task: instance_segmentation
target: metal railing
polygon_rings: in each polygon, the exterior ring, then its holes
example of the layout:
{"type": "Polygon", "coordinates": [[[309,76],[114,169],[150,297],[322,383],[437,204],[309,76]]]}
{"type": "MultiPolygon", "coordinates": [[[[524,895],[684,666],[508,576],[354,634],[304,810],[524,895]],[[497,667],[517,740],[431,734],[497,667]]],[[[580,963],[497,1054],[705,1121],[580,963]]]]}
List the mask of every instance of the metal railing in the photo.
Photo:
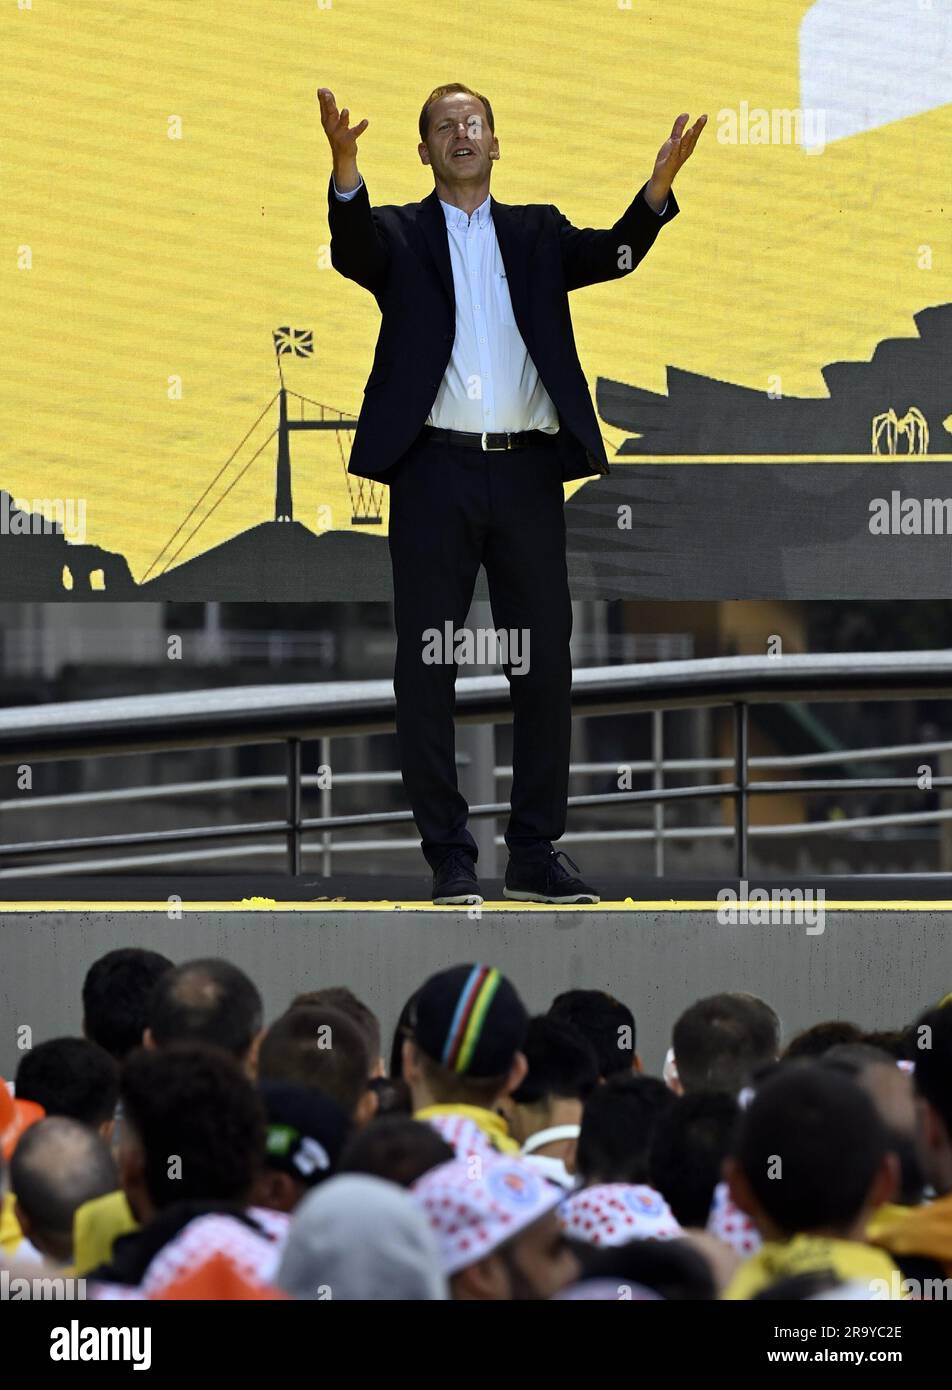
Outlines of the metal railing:
{"type": "MultiPolygon", "coordinates": [[[[752,771],[875,761],[950,748],[941,742],[779,757],[751,757],[749,749],[749,708],[770,703],[952,698],[952,651],[813,656],[741,657],[581,669],[575,672],[572,699],[574,717],[653,712],[652,758],[632,764],[575,764],[576,773],[617,771],[620,766],[651,777],[650,788],[571,796],[569,809],[653,807],[652,827],[597,832],[598,838],[653,838],[657,849],[670,839],[730,835],[734,842],[734,867],[739,878],[747,877],[750,839],[757,834],[804,833],[884,822],[882,817],[751,828],[749,812],[752,796],[909,792],[920,788],[916,778],[850,777],[752,781],[752,771]],[[733,708],[733,758],[663,760],[663,718],[665,710],[720,707],[733,708]],[[733,825],[690,828],[664,826],[664,805],[730,799],[733,805],[733,825]],[[730,779],[672,788],[665,779],[672,771],[732,771],[730,779]]],[[[157,796],[263,787],[284,789],[285,814],[274,819],[0,844],[0,856],[31,860],[54,854],[199,845],[199,841],[254,842],[272,854],[268,840],[280,835],[289,873],[301,873],[305,834],[321,835],[315,849],[326,851],[332,831],[410,825],[410,811],[331,815],[322,789],[323,815],[304,816],[303,790],[321,782],[302,773],[302,743],[334,737],[394,731],[394,696],[390,680],[256,686],[45,705],[0,711],[0,764],[134,753],[278,743],[286,748],[285,776],[185,783],[150,789],[157,796]]],[[[457,684],[457,719],[462,722],[509,722],[508,684],[503,676],[462,677],[457,684]]],[[[122,801],[141,788],[31,799],[30,806],[122,801]]],[[[952,813],[942,809],[893,815],[896,824],[944,820],[952,813]]],[[[218,850],[188,848],[181,857],[215,859],[243,852],[227,845],[218,850]]],[[[398,773],[339,774],[338,786],[359,777],[380,783],[397,781],[398,773]]],[[[504,802],[472,806],[473,817],[495,817],[508,812],[504,802]]],[[[932,776],[931,790],[952,788],[952,777],[932,776]]],[[[417,841],[385,840],[380,847],[402,848],[417,841]]],[[[375,843],[360,839],[346,848],[371,849],[375,843]]],[[[0,870],[5,875],[25,873],[22,868],[0,870]]],[[[569,832],[567,843],[586,833],[569,832]]]]}

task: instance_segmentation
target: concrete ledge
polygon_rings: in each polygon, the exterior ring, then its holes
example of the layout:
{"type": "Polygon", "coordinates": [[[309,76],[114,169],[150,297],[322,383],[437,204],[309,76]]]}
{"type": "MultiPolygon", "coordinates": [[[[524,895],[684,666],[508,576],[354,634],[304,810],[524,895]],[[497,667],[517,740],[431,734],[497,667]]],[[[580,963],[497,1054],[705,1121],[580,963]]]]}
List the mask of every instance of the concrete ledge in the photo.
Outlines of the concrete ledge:
{"type": "Polygon", "coordinates": [[[785,1038],[810,1023],[840,1016],[870,1028],[899,1027],[952,988],[952,902],[827,904],[822,934],[808,934],[805,925],[720,925],[713,905],[673,901],[563,910],[519,905],[484,907],[479,918],[456,908],[383,904],[183,904],[180,917],[170,919],[168,904],[6,905],[0,915],[0,1074],[9,1078],[18,1064],[17,1028],[29,1024],[35,1041],[81,1031],[81,984],[88,966],[107,950],[135,944],[162,951],[176,961],[219,954],[242,966],[259,985],[270,1020],[301,990],[346,983],[379,1014],[386,1044],[405,999],[427,974],[459,961],[486,959],[509,974],[533,1011],[543,1010],[560,990],[578,986],[603,988],[626,1000],[636,1013],[639,1049],[648,1068],[659,1072],[676,1015],[697,997],[723,990],[746,990],[765,997],[781,1015],[785,1038]]]}

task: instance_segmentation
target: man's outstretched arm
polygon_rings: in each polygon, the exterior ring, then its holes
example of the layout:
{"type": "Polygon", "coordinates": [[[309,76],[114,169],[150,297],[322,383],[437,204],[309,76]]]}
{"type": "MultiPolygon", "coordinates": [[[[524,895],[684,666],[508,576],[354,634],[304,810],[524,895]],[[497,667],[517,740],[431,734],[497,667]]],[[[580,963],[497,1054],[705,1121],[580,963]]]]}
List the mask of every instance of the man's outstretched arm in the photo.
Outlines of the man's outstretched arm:
{"type": "Polygon", "coordinates": [[[331,233],[331,262],[339,272],[375,294],[383,287],[389,267],[390,256],[388,244],[372,214],[366,187],[357,169],[356,141],[370,123],[366,118],[351,130],[349,123],[349,112],[346,107],[339,113],[333,94],[326,88],[318,90],[322,124],[332,150],[333,170],[328,190],[328,214],[331,233]]]}
{"type": "Polygon", "coordinates": [[[608,230],[578,229],[556,209],[566,283],[569,290],[622,277],[632,271],[644,257],[654,242],[661,227],[674,218],[680,210],[671,188],[675,175],[692,152],[708,118],[703,114],[692,128],[685,131],[688,115],[684,112],[675,121],[670,135],[659,151],[651,178],[643,186],[619,220],[608,230]]]}

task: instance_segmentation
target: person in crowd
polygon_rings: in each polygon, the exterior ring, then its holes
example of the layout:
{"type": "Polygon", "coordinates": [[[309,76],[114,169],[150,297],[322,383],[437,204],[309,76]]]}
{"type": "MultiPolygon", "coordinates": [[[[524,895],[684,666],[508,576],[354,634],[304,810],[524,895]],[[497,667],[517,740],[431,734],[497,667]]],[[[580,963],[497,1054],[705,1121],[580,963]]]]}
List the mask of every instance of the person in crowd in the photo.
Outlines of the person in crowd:
{"type": "Polygon", "coordinates": [[[918,1205],[925,1199],[925,1178],[917,1147],[915,1094],[912,1075],[900,1068],[888,1053],[866,1043],[839,1044],[822,1055],[819,1062],[845,1072],[869,1095],[887,1131],[889,1146],[899,1159],[900,1181],[895,1203],[884,1204],[875,1214],[868,1236],[883,1221],[889,1221],[901,1214],[901,1208],[918,1205]]]}
{"type": "Polygon", "coordinates": [[[510,1132],[520,1145],[523,1157],[546,1177],[567,1191],[575,1186],[576,1151],[584,1103],[599,1082],[599,1062],[593,1046],[577,1028],[550,1014],[538,1016],[530,1020],[524,1045],[528,1073],[516,1090],[499,1103],[508,1120],[510,1132]]]}
{"type": "Polygon", "coordinates": [[[23,1054],[16,1072],[15,1089],[17,1098],[22,1101],[31,1101],[42,1107],[46,1115],[69,1118],[97,1129],[107,1140],[111,1137],[119,1084],[119,1070],[115,1059],[99,1045],[84,1038],[62,1037],[41,1042],[23,1054]]]}
{"type": "Polygon", "coordinates": [[[736,1100],[726,1093],[700,1091],[679,1097],[659,1118],[650,1147],[648,1176],[651,1184],[667,1201],[675,1218],[683,1228],[705,1229],[709,1218],[714,1190],[720,1179],[723,1161],[728,1153],[739,1110],[736,1100]]]}
{"type": "Polygon", "coordinates": [[[371,1078],[369,1085],[376,1098],[377,1105],[375,1117],[412,1117],[412,1099],[408,1085],[401,1077],[384,1076],[371,1078]]]}
{"type": "Polygon", "coordinates": [[[160,1048],[179,1043],[201,1043],[219,1047],[237,1060],[253,1079],[256,1075],[257,1053],[262,1034],[263,1006],[259,990],[243,971],[228,961],[217,959],[199,959],[182,964],[160,975],[151,997],[143,1043],[147,1048],[160,1048]]]}
{"type": "Polygon", "coordinates": [[[82,987],[83,1033],[86,1038],[98,1044],[120,1063],[140,1044],[149,1021],[149,1008],[158,980],[173,968],[173,963],[161,953],[141,948],[122,948],[108,952],[89,968],[82,987]]]}
{"type": "Polygon", "coordinates": [[[893,1212],[891,1220],[877,1224],[874,1240],[898,1262],[904,1279],[912,1280],[919,1297],[952,1299],[952,1003],[946,1003],[923,1014],[914,1030],[919,1046],[916,1053],[914,1079],[918,1147],[923,1171],[936,1196],[931,1202],[893,1212]]]}
{"type": "Polygon", "coordinates": [[[779,1050],[779,1023],[773,1010],[756,996],[738,993],[723,993],[698,1000],[682,1013],[674,1025],[672,1043],[676,1073],[672,1089],[683,1094],[700,1091],[725,1093],[736,1097],[759,1067],[776,1060],[779,1050]]]}
{"type": "Polygon", "coordinates": [[[296,1299],[338,1301],[438,1301],[447,1299],[447,1283],[441,1267],[439,1246],[429,1223],[410,1193],[391,1182],[363,1173],[341,1173],[304,1198],[293,1217],[276,1276],[276,1285],[296,1299]]]}
{"type": "Polygon", "coordinates": [[[292,1212],[311,1189],[328,1179],[337,1168],[341,1153],[351,1133],[350,1118],[337,1103],[314,1088],[292,1083],[262,1081],[258,1089],[265,1107],[266,1129],[263,1164],[254,1184],[252,1205],[282,1212],[292,1212]]]}
{"type": "Polygon", "coordinates": [[[338,1172],[366,1173],[408,1188],[427,1171],[454,1158],[454,1150],[433,1126],[406,1116],[379,1117],[352,1138],[341,1156],[338,1172]]]}
{"type": "Polygon", "coordinates": [[[718,1285],[707,1252],[697,1247],[686,1237],[664,1240],[636,1239],[602,1248],[591,1244],[577,1243],[575,1248],[581,1267],[578,1281],[557,1296],[560,1300],[595,1301],[712,1300],[717,1297],[718,1285]]]}
{"type": "Polygon", "coordinates": [[[291,1083],[316,1089],[337,1103],[357,1129],[368,1123],[376,1112],[377,1098],[369,1083],[370,1057],[363,1032],[349,1015],[325,1006],[297,1005],[291,1007],[268,1028],[261,1042],[258,1057],[258,1074],[261,1080],[291,1083]]]}
{"type": "Polygon", "coordinates": [[[604,991],[585,989],[573,989],[557,996],[550,1006],[549,1015],[576,1028],[594,1048],[598,1061],[600,1079],[604,1080],[622,1073],[638,1072],[643,1068],[636,1047],[636,1023],[633,1013],[625,1004],[604,991]]]}
{"type": "Polygon", "coordinates": [[[663,1196],[649,1185],[649,1155],[657,1125],[676,1100],[672,1092],[660,1079],[627,1073],[596,1087],[584,1106],[577,1152],[577,1164],[580,1186],[567,1197],[560,1211],[561,1226],[573,1239],[599,1246],[619,1244],[635,1238],[672,1239],[682,1232],[663,1196]]]}
{"type": "Polygon", "coordinates": [[[303,1005],[334,1009],[345,1014],[355,1022],[364,1035],[370,1064],[369,1076],[371,1080],[386,1077],[386,1068],[382,1053],[380,1021],[370,1008],[345,986],[336,986],[300,994],[292,1002],[291,1008],[303,1005]]]}
{"type": "Polygon", "coordinates": [[[288,1216],[251,1206],[255,1183],[265,1152],[266,1121],[262,1101],[238,1060],[220,1048],[203,1044],[170,1044],[154,1050],[140,1049],[126,1061],[121,1076],[121,1095],[125,1117],[117,1156],[120,1181],[139,1228],[114,1240],[109,1262],[87,1272],[91,1281],[148,1287],[149,1269],[160,1253],[191,1224],[205,1214],[221,1218],[207,1233],[220,1244],[238,1227],[235,1237],[256,1252],[256,1269],[263,1279],[272,1275],[288,1223],[288,1216]]]}
{"type": "Polygon", "coordinates": [[[523,1048],[530,1019],[514,986],[497,969],[481,964],[458,965],[430,977],[417,993],[407,1027],[402,1056],[403,1075],[411,1091],[415,1118],[432,1124],[452,1146],[458,1157],[471,1153],[517,1153],[519,1146],[499,1109],[503,1099],[517,1089],[528,1072],[523,1048]]]}
{"type": "Polygon", "coordinates": [[[834,1047],[858,1043],[863,1040],[862,1030],[851,1022],[839,1020],[831,1020],[812,1025],[794,1036],[785,1049],[784,1056],[787,1060],[798,1058],[818,1058],[834,1047]]]}
{"type": "Polygon", "coordinates": [[[742,1113],[725,1167],[733,1201],[756,1223],[764,1244],[741,1266],[724,1296],[729,1299],[750,1299],[774,1282],[796,1275],[832,1270],[839,1281],[876,1281],[887,1291],[898,1270],[886,1254],[864,1242],[871,1213],[894,1196],[898,1182],[898,1159],[889,1151],[887,1133],[870,1098],[852,1079],[828,1067],[807,1061],[782,1067],[758,1088],[742,1113]]]}
{"type": "Polygon", "coordinates": [[[580,1266],[559,1226],[556,1210],[563,1194],[521,1158],[504,1155],[484,1155],[476,1168],[469,1159],[456,1158],[424,1174],[411,1190],[435,1233],[440,1251],[441,1267],[449,1282],[451,1298],[464,1301],[535,1301],[549,1299],[576,1279],[580,1266]]]}
{"type": "Polygon", "coordinates": [[[33,1252],[60,1266],[69,1266],[73,1258],[73,1224],[76,1211],[83,1203],[115,1190],[118,1185],[118,1175],[108,1143],[96,1130],[75,1120],[57,1116],[40,1120],[23,1135],[13,1154],[10,1165],[10,1187],[15,1197],[15,1214],[24,1237],[23,1245],[16,1250],[18,1258],[29,1258],[33,1252]]]}

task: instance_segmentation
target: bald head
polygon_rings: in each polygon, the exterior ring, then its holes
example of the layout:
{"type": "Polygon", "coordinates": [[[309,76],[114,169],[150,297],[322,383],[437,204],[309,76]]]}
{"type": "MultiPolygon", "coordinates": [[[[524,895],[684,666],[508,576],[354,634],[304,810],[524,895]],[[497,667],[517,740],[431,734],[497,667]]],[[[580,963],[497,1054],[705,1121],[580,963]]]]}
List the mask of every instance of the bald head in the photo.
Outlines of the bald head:
{"type": "Polygon", "coordinates": [[[158,982],[151,1002],[146,1042],[159,1048],[175,1043],[201,1043],[219,1047],[246,1065],[253,1057],[262,1026],[263,1005],[259,992],[247,975],[235,965],[221,959],[203,959],[182,964],[165,973],[158,982]]]}
{"type": "Polygon", "coordinates": [[[10,1186],[16,1198],[18,1218],[25,1235],[40,1252],[64,1264],[72,1258],[73,1220],[76,1210],[86,1202],[118,1189],[118,1175],[108,1144],[96,1131],[76,1121],[62,1117],[52,1117],[40,1121],[28,1129],[16,1145],[10,1164],[10,1186]]]}

